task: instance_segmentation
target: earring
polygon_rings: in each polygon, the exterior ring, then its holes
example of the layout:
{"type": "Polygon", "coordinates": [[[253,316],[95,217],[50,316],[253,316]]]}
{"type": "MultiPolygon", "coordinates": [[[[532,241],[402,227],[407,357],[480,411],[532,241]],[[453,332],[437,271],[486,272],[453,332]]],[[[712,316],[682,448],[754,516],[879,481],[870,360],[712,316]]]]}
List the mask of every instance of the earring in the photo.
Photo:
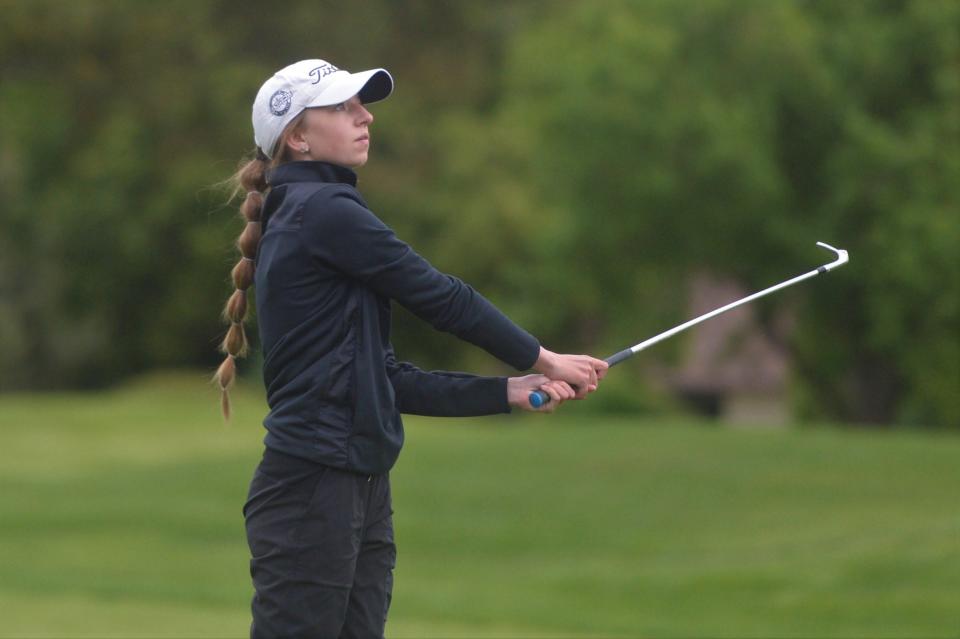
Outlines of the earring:
{"type": "Polygon", "coordinates": [[[305,146],[303,147],[301,147],[301,152],[305,154],[308,154],[309,152],[309,148],[305,146]]]}

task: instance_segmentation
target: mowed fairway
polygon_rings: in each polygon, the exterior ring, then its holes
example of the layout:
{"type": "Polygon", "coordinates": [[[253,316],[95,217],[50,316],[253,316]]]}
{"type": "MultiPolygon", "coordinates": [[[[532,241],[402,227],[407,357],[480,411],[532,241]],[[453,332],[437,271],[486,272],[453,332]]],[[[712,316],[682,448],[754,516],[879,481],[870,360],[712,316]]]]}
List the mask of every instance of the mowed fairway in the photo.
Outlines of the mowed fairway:
{"type": "MultiPolygon", "coordinates": [[[[960,436],[825,429],[767,430],[730,428],[680,419],[596,418],[573,406],[566,414],[463,420],[407,418],[407,445],[392,476],[399,557],[388,637],[958,637],[960,630],[960,436]]],[[[217,397],[201,374],[155,376],[106,394],[0,395],[0,637],[242,637],[247,633],[250,590],[241,508],[250,476],[260,454],[263,395],[254,385],[237,393],[234,424],[225,428],[218,419],[217,397]]]]}

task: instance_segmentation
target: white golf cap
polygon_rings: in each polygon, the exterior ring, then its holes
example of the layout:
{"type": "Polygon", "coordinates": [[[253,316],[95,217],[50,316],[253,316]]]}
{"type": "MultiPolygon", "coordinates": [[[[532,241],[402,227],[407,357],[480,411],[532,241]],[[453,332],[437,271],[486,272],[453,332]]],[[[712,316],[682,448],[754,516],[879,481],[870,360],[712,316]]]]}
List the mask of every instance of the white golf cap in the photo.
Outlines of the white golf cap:
{"type": "Polygon", "coordinates": [[[255,143],[265,155],[272,158],[280,135],[287,124],[306,108],[335,105],[345,101],[358,94],[362,103],[376,102],[389,96],[393,89],[393,78],[385,69],[375,69],[352,73],[342,70],[330,63],[319,59],[297,61],[277,72],[261,86],[253,104],[252,117],[255,143]]]}

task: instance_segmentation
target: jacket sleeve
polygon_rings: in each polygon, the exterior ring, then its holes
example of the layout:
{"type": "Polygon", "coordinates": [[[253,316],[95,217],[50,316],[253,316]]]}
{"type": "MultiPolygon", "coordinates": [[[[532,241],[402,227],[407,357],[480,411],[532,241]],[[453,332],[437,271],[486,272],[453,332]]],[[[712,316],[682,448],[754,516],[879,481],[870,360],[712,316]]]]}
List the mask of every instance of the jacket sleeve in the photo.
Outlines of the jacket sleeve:
{"type": "Polygon", "coordinates": [[[312,196],[303,215],[302,238],[314,258],[370,287],[381,295],[395,300],[438,330],[450,333],[483,349],[498,359],[521,371],[531,368],[539,355],[539,343],[533,336],[515,324],[474,289],[457,278],[440,272],[419,255],[366,207],[352,189],[325,189],[312,196]]]}
{"type": "Polygon", "coordinates": [[[395,392],[397,409],[402,413],[430,416],[461,417],[509,413],[511,409],[507,401],[507,379],[503,377],[484,377],[464,373],[440,371],[426,372],[409,363],[397,361],[392,348],[387,351],[385,361],[387,373],[395,392]]]}

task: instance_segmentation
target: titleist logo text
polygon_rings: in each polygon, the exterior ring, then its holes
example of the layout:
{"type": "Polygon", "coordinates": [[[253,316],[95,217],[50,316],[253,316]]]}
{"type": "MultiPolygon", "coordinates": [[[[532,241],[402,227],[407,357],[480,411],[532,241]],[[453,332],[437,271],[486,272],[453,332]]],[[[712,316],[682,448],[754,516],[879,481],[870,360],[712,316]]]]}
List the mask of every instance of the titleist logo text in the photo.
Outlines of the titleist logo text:
{"type": "Polygon", "coordinates": [[[339,70],[336,66],[328,63],[312,69],[309,73],[309,75],[315,78],[311,84],[317,84],[326,76],[339,70]]]}

